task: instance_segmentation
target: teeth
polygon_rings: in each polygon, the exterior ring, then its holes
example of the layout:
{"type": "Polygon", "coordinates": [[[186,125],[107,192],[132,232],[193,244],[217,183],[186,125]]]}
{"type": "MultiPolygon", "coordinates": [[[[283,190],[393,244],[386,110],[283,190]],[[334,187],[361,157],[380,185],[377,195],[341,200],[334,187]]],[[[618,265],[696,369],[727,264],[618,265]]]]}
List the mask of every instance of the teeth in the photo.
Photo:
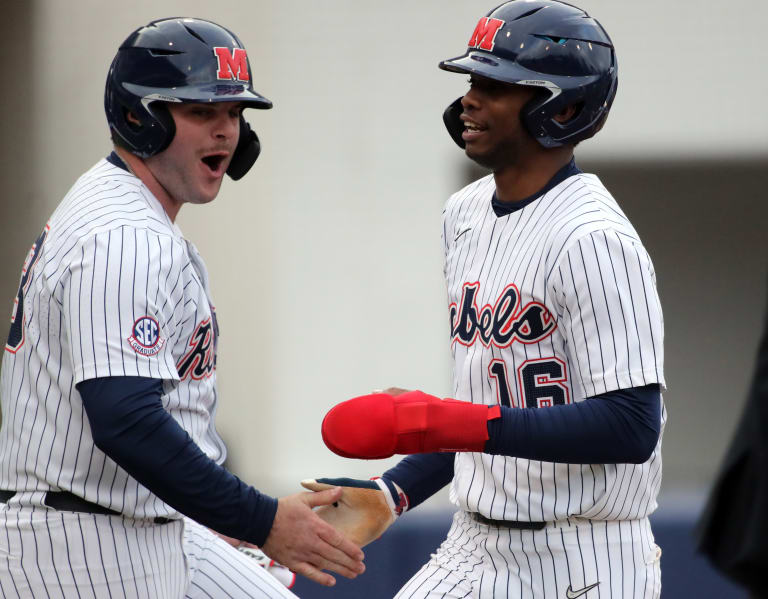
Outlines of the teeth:
{"type": "Polygon", "coordinates": [[[466,122],[468,123],[465,123],[465,128],[469,131],[478,131],[481,129],[478,125],[470,123],[466,122]]]}

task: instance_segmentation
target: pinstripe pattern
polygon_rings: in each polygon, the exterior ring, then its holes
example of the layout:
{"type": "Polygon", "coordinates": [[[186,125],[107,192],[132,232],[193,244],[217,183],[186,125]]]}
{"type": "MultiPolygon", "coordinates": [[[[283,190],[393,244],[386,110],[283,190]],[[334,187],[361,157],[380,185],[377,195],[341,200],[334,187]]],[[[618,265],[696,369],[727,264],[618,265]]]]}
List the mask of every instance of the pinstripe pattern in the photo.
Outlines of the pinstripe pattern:
{"type": "Polygon", "coordinates": [[[225,458],[225,449],[212,424],[216,400],[215,371],[197,379],[189,375],[180,382],[176,364],[188,350],[197,325],[212,318],[212,306],[207,289],[207,274],[195,247],[186,241],[145,186],[132,175],[102,160],[78,180],[49,220],[49,231],[30,278],[23,309],[25,339],[16,352],[5,351],[2,372],[2,410],[4,415],[0,438],[0,488],[16,490],[65,490],[134,518],[179,517],[175,511],[146,490],[95,447],[75,383],[95,377],[134,375],[165,380],[164,406],[208,456],[220,462],[225,458]],[[128,342],[134,322],[147,315],[159,322],[162,347],[156,355],[139,355],[128,342]]]}
{"type": "Polygon", "coordinates": [[[197,524],[183,540],[181,515],[136,481],[95,446],[76,384],[86,379],[114,376],[141,376],[163,380],[163,406],[210,458],[223,463],[227,452],[213,425],[217,398],[215,368],[218,327],[209,292],[206,268],[196,249],[181,234],[146,187],[134,176],[102,159],[76,182],[51,218],[25,264],[19,302],[3,360],[1,385],[3,418],[0,433],[0,489],[17,491],[9,503],[0,505],[0,597],[107,597],[180,598],[188,587],[196,597],[239,583],[247,592],[214,596],[293,596],[274,590],[280,586],[249,558],[223,544],[207,542],[203,548],[191,540],[205,537],[197,524]],[[123,517],[51,511],[44,504],[44,492],[64,490],[121,513],[123,517]],[[173,519],[172,524],[154,525],[157,515],[173,519]],[[244,566],[236,577],[234,566],[244,566]]]}
{"type": "Polygon", "coordinates": [[[489,599],[511,598],[520,599],[563,599],[569,586],[573,593],[599,583],[581,596],[587,599],[657,599],[660,595],[661,583],[659,562],[660,550],[655,542],[647,519],[611,522],[577,519],[551,524],[541,531],[525,531],[487,526],[476,522],[464,512],[457,512],[446,539],[431,559],[396,595],[397,599],[456,598],[489,599]]]}
{"type": "MultiPolygon", "coordinates": [[[[492,175],[474,182],[449,198],[443,214],[444,268],[449,304],[454,375],[453,397],[478,404],[545,409],[552,405],[576,402],[609,391],[657,383],[663,387],[663,320],[651,261],[632,225],[595,175],[581,174],[569,177],[531,203],[510,214],[498,217],[491,206],[495,185],[492,175]]],[[[434,556],[401,590],[397,598],[562,598],[570,591],[588,599],[654,599],[660,595],[659,555],[646,517],[654,510],[661,479],[661,435],[653,455],[643,464],[581,464],[553,463],[477,453],[457,453],[450,499],[460,507],[447,538],[434,556]],[[541,531],[491,527],[477,523],[468,513],[475,512],[492,519],[548,522],[541,531]]],[[[662,404],[662,432],[667,417],[662,404]]]]}
{"type": "MultiPolygon", "coordinates": [[[[505,387],[511,406],[545,407],[552,399],[545,393],[536,397],[536,386],[557,387],[567,403],[605,392],[657,382],[663,384],[663,323],[652,264],[633,227],[596,176],[585,174],[570,177],[525,208],[498,218],[490,205],[495,188],[492,175],[477,181],[451,197],[444,211],[445,274],[452,317],[455,397],[475,403],[498,404],[505,387]],[[503,295],[513,284],[519,298],[512,322],[532,306],[543,314],[538,320],[534,311],[511,342],[484,334],[482,323],[504,318],[503,295]],[[528,381],[525,373],[541,363],[562,370],[560,378],[545,375],[528,381]],[[465,319],[468,289],[473,292],[474,316],[465,319]],[[479,322],[475,338],[471,337],[472,319],[479,322]]],[[[568,465],[473,453],[457,454],[451,498],[463,509],[497,519],[541,521],[557,521],[576,516],[599,520],[640,520],[654,510],[661,479],[661,438],[652,457],[642,465],[568,465]]]]}
{"type": "Polygon", "coordinates": [[[248,599],[291,598],[295,596],[254,560],[232,547],[205,528],[185,518],[185,552],[187,553],[191,580],[186,596],[190,599],[248,599]]]}
{"type": "Polygon", "coordinates": [[[169,524],[156,526],[148,522],[119,517],[54,511],[43,508],[4,506],[0,510],[0,561],[7,562],[0,569],[0,595],[4,598],[86,598],[197,599],[208,598],[257,599],[295,596],[255,561],[230,546],[207,529],[187,519],[177,520],[169,524]]]}
{"type": "Polygon", "coordinates": [[[183,596],[188,574],[182,544],[182,520],[161,526],[154,525],[149,522],[119,517],[54,511],[46,509],[0,505],[0,596],[7,598],[66,598],[75,597],[84,599],[125,598],[140,598],[177,599],[183,596]]]}

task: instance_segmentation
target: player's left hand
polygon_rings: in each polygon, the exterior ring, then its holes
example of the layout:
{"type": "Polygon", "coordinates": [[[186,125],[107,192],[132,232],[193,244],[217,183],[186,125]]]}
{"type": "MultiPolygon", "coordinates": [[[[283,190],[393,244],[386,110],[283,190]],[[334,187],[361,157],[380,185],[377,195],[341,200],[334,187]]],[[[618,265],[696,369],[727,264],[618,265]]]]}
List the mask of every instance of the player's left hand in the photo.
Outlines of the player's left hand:
{"type": "Polygon", "coordinates": [[[315,513],[342,533],[361,548],[380,537],[402,512],[407,506],[407,501],[402,491],[392,482],[381,479],[371,480],[360,480],[348,478],[321,478],[300,481],[303,487],[312,491],[321,491],[338,486],[344,490],[338,502],[315,509],[315,513]]]}
{"type": "Polygon", "coordinates": [[[357,397],[338,404],[327,413],[322,424],[322,434],[325,444],[336,454],[350,458],[375,459],[386,458],[396,454],[467,451],[472,452],[482,452],[488,438],[487,421],[501,417],[500,407],[483,405],[450,399],[443,399],[418,391],[409,391],[395,395],[384,392],[357,397]]]}

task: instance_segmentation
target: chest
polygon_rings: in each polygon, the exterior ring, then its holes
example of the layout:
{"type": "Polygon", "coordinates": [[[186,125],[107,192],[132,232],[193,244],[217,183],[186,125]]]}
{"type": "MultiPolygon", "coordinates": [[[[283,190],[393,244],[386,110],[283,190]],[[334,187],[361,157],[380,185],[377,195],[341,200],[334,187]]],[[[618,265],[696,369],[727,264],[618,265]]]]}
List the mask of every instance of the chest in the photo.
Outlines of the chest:
{"type": "Polygon", "coordinates": [[[543,234],[532,234],[527,213],[518,213],[499,218],[489,209],[476,215],[469,215],[446,224],[446,235],[451,235],[446,245],[445,272],[451,319],[452,338],[468,345],[477,340],[502,347],[516,341],[528,343],[536,342],[550,333],[555,325],[552,311],[547,294],[547,280],[548,270],[546,245],[543,234]]]}

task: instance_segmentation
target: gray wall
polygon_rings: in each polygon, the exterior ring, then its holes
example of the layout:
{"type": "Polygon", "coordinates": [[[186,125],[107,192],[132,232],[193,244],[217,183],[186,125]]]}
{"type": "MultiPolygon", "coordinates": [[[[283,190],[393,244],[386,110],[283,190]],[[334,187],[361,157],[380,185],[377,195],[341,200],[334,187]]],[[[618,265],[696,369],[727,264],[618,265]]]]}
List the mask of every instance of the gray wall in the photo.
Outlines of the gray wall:
{"type": "MultiPolygon", "coordinates": [[[[478,0],[368,3],[346,0],[231,3],[223,6],[201,1],[136,2],[126,5],[85,0],[66,2],[42,0],[9,5],[2,26],[4,92],[1,105],[3,182],[0,288],[9,311],[25,252],[74,178],[110,150],[102,108],[103,81],[117,45],[133,28],[153,18],[184,13],[216,20],[236,30],[250,52],[257,89],[275,101],[275,110],[248,113],[265,150],[249,177],[238,183],[227,182],[212,206],[184,208],[178,222],[207,259],[222,327],[219,378],[223,397],[217,424],[231,447],[231,465],[245,478],[273,495],[294,491],[300,478],[325,474],[371,476],[391,463],[348,462],[327,452],[319,436],[319,422],[334,402],[392,384],[446,394],[451,386],[439,236],[441,204],[466,176],[468,164],[445,134],[439,116],[446,104],[465,90],[464,78],[437,70],[437,61],[460,53],[476,21],[492,4],[478,0]]],[[[760,0],[739,2],[739,11],[718,3],[648,1],[642,4],[587,0],[582,4],[601,18],[619,49],[622,82],[610,120],[598,139],[578,147],[582,166],[599,173],[634,220],[654,259],[665,313],[669,423],[665,438],[665,492],[703,489],[715,471],[742,404],[763,315],[767,269],[763,181],[768,161],[768,116],[757,104],[767,93],[759,44],[768,10],[760,0]]]]}
{"type": "MultiPolygon", "coordinates": [[[[31,132],[34,126],[34,106],[33,83],[26,77],[20,80],[25,83],[16,86],[8,85],[12,92],[0,94],[0,128],[3,142],[0,146],[0,178],[3,182],[4,191],[0,200],[0,245],[3,258],[0,263],[0,309],[1,335],[6,335],[6,316],[10,316],[12,301],[18,286],[21,265],[28,250],[41,229],[40,217],[43,212],[48,210],[48,204],[33,193],[30,179],[38,176],[34,163],[34,145],[31,138],[31,132]]],[[[12,58],[0,62],[0,76],[4,82],[19,81],[19,67],[30,73],[34,72],[34,59],[30,60],[27,41],[33,26],[31,3],[14,3],[4,9],[7,17],[0,21],[0,51],[2,56],[12,58]]]]}
{"type": "Polygon", "coordinates": [[[595,169],[623,206],[652,254],[665,318],[665,369],[668,388],[665,399],[669,417],[664,439],[665,491],[681,487],[699,487],[712,476],[713,466],[719,464],[725,443],[738,419],[753,369],[758,339],[764,323],[768,277],[768,206],[764,191],[768,161],[703,160],[695,162],[647,162],[595,165],[595,169]]]}

